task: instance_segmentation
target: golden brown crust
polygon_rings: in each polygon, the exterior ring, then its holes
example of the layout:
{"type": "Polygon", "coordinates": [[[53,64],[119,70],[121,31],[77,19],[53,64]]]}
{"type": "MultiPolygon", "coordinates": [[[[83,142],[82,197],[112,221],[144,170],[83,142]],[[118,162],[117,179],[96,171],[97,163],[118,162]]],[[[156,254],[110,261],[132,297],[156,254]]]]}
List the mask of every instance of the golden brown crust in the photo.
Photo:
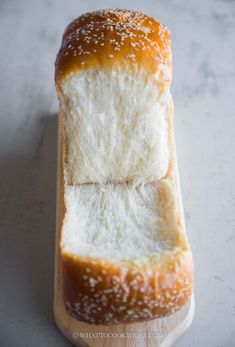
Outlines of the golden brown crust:
{"type": "Polygon", "coordinates": [[[64,291],[64,297],[66,309],[74,318],[92,324],[106,324],[127,323],[148,320],[167,316],[180,309],[188,300],[192,292],[192,262],[191,253],[188,249],[184,251],[180,250],[171,256],[167,255],[161,256],[161,261],[151,264],[133,265],[115,264],[105,261],[73,256],[62,252],[62,260],[64,291]]]}
{"type": "Polygon", "coordinates": [[[71,73],[93,68],[102,69],[116,68],[129,69],[133,68],[135,70],[143,67],[150,73],[155,75],[156,79],[163,84],[169,84],[171,81],[172,65],[171,60],[170,37],[169,31],[159,22],[147,16],[135,11],[121,10],[103,10],[85,14],[73,21],[67,28],[64,33],[61,47],[56,59],[55,76],[56,85],[59,87],[62,80],[71,73]]]}

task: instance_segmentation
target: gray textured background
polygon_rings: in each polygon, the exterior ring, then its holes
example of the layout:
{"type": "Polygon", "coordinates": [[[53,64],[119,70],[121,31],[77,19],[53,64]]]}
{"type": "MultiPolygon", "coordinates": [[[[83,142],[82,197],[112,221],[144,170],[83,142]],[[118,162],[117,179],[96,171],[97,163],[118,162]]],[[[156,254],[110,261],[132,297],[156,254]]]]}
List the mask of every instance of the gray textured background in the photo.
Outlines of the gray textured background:
{"type": "Polygon", "coordinates": [[[235,347],[235,189],[234,180],[235,158],[235,1],[227,0],[204,1],[162,0],[123,1],[34,0],[2,0],[0,4],[0,100],[1,104],[0,127],[0,248],[0,346],[13,347],[64,347],[70,345],[57,330],[52,315],[55,214],[56,134],[56,113],[58,108],[53,85],[53,65],[63,29],[71,19],[84,12],[99,8],[120,7],[138,9],[158,18],[171,29],[173,42],[174,80],[172,89],[175,102],[175,128],[187,228],[195,260],[196,278],[196,314],[191,328],[175,346],[235,347]]]}

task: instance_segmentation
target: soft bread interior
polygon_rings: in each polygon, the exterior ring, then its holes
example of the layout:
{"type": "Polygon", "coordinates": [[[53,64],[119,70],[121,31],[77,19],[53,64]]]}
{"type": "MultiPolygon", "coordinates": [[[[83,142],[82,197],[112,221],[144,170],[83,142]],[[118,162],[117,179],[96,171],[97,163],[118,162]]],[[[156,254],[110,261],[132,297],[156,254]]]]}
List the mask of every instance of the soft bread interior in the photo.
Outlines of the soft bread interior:
{"type": "Polygon", "coordinates": [[[69,186],[65,188],[65,196],[66,214],[63,227],[62,238],[62,243],[63,251],[79,256],[100,258],[116,262],[129,260],[148,261],[149,259],[157,257],[163,253],[170,252],[179,245],[183,236],[181,227],[178,222],[178,213],[173,182],[168,180],[161,180],[156,182],[136,187],[132,185],[124,184],[108,184],[104,185],[92,184],[83,185],[75,187],[69,186]]]}
{"type": "Polygon", "coordinates": [[[168,89],[162,91],[154,78],[147,75],[143,70],[132,74],[114,69],[110,71],[103,71],[89,70],[73,74],[63,82],[59,94],[61,109],[63,116],[63,127],[66,144],[64,159],[65,182],[70,185],[89,183],[123,182],[132,181],[136,184],[141,183],[147,183],[161,178],[166,175],[169,163],[168,132],[167,107],[170,95],[168,89]]]}

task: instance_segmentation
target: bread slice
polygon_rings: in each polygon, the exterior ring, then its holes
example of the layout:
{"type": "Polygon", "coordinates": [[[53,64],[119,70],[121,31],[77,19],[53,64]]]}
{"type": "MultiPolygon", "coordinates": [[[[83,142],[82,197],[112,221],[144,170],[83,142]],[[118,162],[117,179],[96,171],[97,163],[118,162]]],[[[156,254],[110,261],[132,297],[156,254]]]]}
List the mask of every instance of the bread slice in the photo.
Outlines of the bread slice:
{"type": "Polygon", "coordinates": [[[90,323],[103,324],[112,324],[122,322],[129,322],[166,316],[181,308],[192,292],[192,260],[188,244],[181,221],[173,182],[169,180],[160,180],[154,183],[137,187],[125,185],[116,185],[110,184],[103,186],[93,184],[74,187],[66,187],[65,192],[65,199],[66,213],[64,221],[61,242],[61,249],[64,279],[64,295],[67,310],[76,318],[90,323]]]}
{"type": "Polygon", "coordinates": [[[122,262],[135,260],[142,261],[146,261],[166,251],[171,251],[177,244],[178,238],[180,238],[180,230],[177,225],[175,216],[177,215],[173,185],[172,181],[166,180],[160,180],[155,183],[151,183],[146,185],[135,186],[126,184],[107,184],[105,185],[93,184],[74,186],[69,186],[65,188],[65,203],[67,212],[64,222],[61,244],[64,251],[76,255],[94,258],[101,258],[107,261],[122,262]]]}
{"type": "Polygon", "coordinates": [[[132,181],[136,184],[150,182],[165,176],[169,165],[168,132],[167,119],[167,107],[170,97],[169,89],[162,91],[152,76],[147,76],[144,70],[133,73],[114,70],[108,71],[102,71],[90,70],[73,74],[62,83],[59,95],[61,108],[64,114],[63,121],[63,129],[67,145],[65,153],[65,182],[70,185],[89,183],[103,183],[110,182],[119,183],[132,181]]]}

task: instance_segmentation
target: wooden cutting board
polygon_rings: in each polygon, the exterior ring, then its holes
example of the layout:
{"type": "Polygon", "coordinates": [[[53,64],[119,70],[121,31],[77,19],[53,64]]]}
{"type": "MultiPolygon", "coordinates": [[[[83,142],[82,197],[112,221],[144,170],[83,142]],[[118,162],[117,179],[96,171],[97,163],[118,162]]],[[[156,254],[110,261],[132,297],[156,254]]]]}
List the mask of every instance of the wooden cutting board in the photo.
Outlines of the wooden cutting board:
{"type": "MultiPolygon", "coordinates": [[[[192,321],[194,313],[194,297],[192,296],[190,301],[179,311],[172,315],[166,318],[156,319],[148,322],[127,324],[120,324],[111,326],[95,325],[88,324],[76,320],[66,313],[63,301],[63,292],[61,268],[61,263],[59,251],[59,246],[61,229],[64,216],[63,183],[61,159],[61,145],[60,136],[58,136],[58,156],[57,179],[57,200],[56,235],[55,261],[54,296],[54,314],[57,325],[64,336],[76,346],[109,347],[119,347],[123,346],[130,347],[148,347],[152,346],[157,347],[167,347],[172,346],[175,341],[188,329],[192,321]]],[[[182,215],[183,215],[182,203],[178,175],[178,171],[176,169],[178,192],[182,215]]]]}

